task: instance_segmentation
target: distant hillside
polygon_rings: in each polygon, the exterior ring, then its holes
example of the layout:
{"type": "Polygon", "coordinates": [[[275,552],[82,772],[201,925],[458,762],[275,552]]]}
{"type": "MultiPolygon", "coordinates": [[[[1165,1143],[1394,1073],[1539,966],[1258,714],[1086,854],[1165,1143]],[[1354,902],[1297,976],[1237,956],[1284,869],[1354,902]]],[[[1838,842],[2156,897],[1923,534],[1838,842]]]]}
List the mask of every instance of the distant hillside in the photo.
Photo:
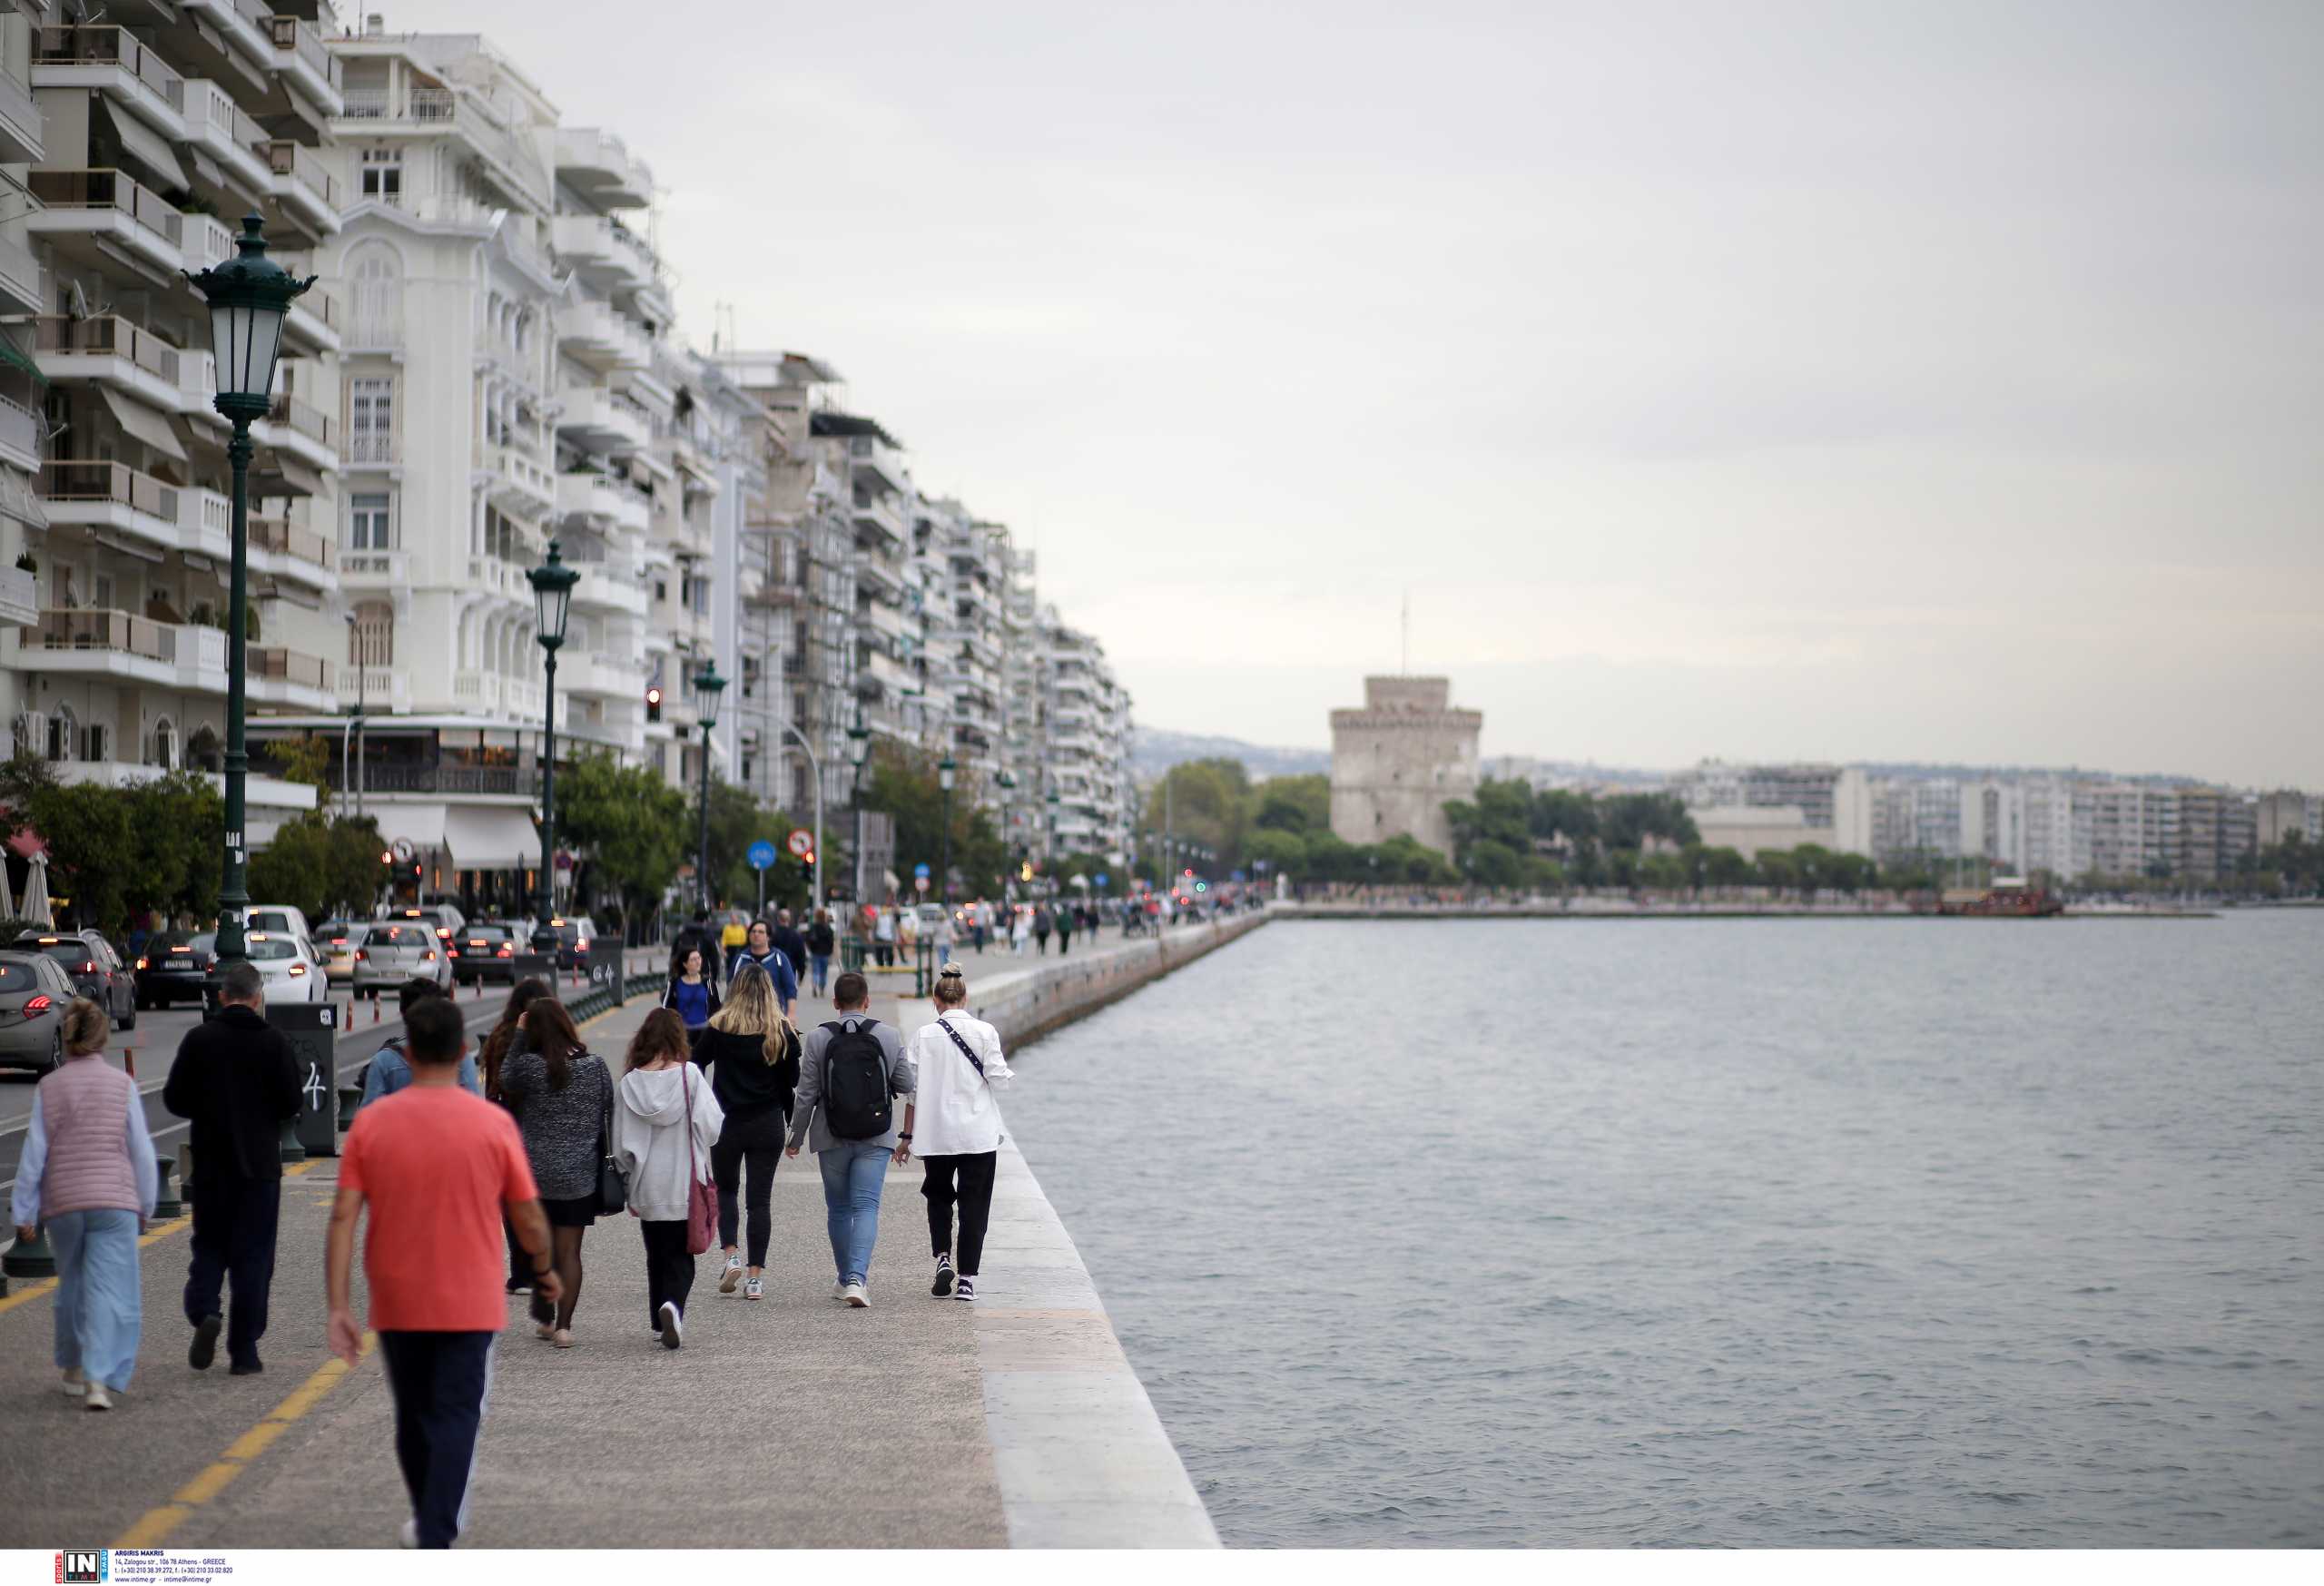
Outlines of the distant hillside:
{"type": "Polygon", "coordinates": [[[1255,782],[1280,775],[1328,773],[1331,757],[1328,749],[1260,746],[1233,738],[1139,727],[1137,731],[1131,754],[1132,772],[1141,782],[1157,779],[1173,765],[1191,761],[1217,758],[1242,762],[1255,782]]]}

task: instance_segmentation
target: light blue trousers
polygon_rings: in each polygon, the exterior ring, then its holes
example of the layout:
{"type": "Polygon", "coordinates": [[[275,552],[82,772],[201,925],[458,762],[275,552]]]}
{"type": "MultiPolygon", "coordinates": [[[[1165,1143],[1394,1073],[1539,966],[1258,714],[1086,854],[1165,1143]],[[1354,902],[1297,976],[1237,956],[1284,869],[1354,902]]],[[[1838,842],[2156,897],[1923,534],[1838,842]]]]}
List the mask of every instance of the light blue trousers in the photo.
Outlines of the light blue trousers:
{"type": "Polygon", "coordinates": [[[835,1272],[840,1283],[865,1282],[876,1240],[879,1215],[891,1148],[867,1142],[836,1141],[818,1155],[827,1207],[827,1230],[835,1262],[835,1272]]]}
{"type": "Polygon", "coordinates": [[[125,1208],[64,1212],[45,1218],[45,1228],[57,1266],[59,1283],[54,1300],[54,1362],[61,1370],[79,1369],[87,1379],[121,1392],[129,1386],[139,1346],[142,1315],[137,1214],[125,1208]]]}

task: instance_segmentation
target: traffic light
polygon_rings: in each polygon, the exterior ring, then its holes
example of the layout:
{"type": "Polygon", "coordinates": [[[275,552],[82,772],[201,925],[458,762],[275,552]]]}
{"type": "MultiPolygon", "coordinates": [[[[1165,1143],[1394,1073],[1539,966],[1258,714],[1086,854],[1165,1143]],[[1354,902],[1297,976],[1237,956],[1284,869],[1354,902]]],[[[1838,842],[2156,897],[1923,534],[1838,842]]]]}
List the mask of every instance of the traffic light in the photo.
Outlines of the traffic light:
{"type": "Polygon", "coordinates": [[[645,694],[646,719],[649,724],[658,724],[661,719],[661,709],[663,699],[663,690],[656,685],[648,688],[645,694]]]}

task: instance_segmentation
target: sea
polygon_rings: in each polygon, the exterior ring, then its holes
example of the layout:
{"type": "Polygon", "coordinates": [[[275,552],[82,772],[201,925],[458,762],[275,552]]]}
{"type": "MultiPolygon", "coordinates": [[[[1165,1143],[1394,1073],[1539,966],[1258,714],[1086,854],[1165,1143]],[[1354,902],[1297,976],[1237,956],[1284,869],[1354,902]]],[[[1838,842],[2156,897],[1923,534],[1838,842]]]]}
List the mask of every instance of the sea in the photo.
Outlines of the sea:
{"type": "Polygon", "coordinates": [[[2324,1545],[2324,911],[2267,910],[2207,919],[1277,921],[1021,1052],[1009,1126],[1086,1260],[1127,1351],[1227,1544],[1251,1546],[2236,1547],[2324,1545]]]}

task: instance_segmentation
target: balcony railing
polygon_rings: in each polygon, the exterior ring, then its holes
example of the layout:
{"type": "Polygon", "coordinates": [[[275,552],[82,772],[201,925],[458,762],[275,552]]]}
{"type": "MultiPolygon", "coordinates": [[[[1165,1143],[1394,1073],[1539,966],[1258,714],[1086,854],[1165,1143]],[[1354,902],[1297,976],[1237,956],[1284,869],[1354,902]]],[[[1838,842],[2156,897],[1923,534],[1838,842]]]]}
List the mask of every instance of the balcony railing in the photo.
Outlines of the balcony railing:
{"type": "Polygon", "coordinates": [[[260,160],[270,134],[235,103],[230,93],[213,82],[196,80],[189,84],[184,111],[190,134],[198,140],[206,131],[214,130],[223,141],[260,160]]]}
{"type": "Polygon", "coordinates": [[[48,500],[110,503],[125,506],[173,524],[179,520],[181,489],[122,464],[105,460],[68,460],[44,462],[39,474],[39,495],[48,500]]]}
{"type": "Polygon", "coordinates": [[[251,676],[281,681],[328,692],[332,687],[332,666],[330,662],[279,646],[264,647],[251,646],[246,652],[247,666],[251,676]]]}
{"type": "Polygon", "coordinates": [[[56,354],[109,355],[125,358],[173,388],[181,383],[181,350],[122,316],[107,315],[77,320],[61,316],[43,316],[34,320],[36,352],[56,354]]]}
{"type": "Polygon", "coordinates": [[[36,170],[30,172],[25,184],[44,208],[52,210],[109,209],[123,213],[176,247],[182,240],[183,216],[161,198],[120,171],[106,169],[36,170]]]}
{"type": "Polygon", "coordinates": [[[350,433],[342,457],[343,463],[391,464],[398,462],[399,454],[399,438],[395,434],[363,430],[350,433]]]}
{"type": "Polygon", "coordinates": [[[173,110],[182,111],[184,104],[184,78],[123,27],[110,25],[42,26],[37,32],[33,64],[38,65],[102,64],[118,66],[134,75],[142,85],[173,110]]]}
{"type": "Polygon", "coordinates": [[[500,794],[531,796],[537,793],[537,774],[532,768],[513,766],[480,766],[381,763],[375,761],[365,772],[366,789],[370,792],[441,794],[500,794]]]}
{"type": "Polygon", "coordinates": [[[271,170],[277,175],[288,176],[307,189],[328,207],[336,210],[338,206],[335,180],[320,161],[302,145],[290,140],[273,140],[261,144],[262,152],[271,170]]]}
{"type": "Polygon", "coordinates": [[[30,642],[35,647],[49,650],[90,650],[120,652],[170,663],[176,659],[176,632],[173,627],[116,610],[43,609],[30,642]]]}
{"type": "Polygon", "coordinates": [[[310,25],[298,16],[276,15],[269,18],[272,41],[277,51],[290,54],[310,68],[335,91],[340,87],[342,76],[341,62],[330,54],[310,25]]]}
{"type": "Polygon", "coordinates": [[[317,409],[287,395],[277,395],[268,415],[271,422],[288,427],[328,449],[336,449],[336,422],[317,409]]]}
{"type": "Polygon", "coordinates": [[[39,415],[31,409],[9,399],[0,398],[0,444],[12,447],[21,453],[37,458],[42,448],[42,438],[44,427],[39,415]]]}
{"type": "Polygon", "coordinates": [[[284,555],[326,568],[330,565],[331,543],[322,536],[283,518],[253,517],[249,520],[249,543],[251,548],[284,555]]]}

